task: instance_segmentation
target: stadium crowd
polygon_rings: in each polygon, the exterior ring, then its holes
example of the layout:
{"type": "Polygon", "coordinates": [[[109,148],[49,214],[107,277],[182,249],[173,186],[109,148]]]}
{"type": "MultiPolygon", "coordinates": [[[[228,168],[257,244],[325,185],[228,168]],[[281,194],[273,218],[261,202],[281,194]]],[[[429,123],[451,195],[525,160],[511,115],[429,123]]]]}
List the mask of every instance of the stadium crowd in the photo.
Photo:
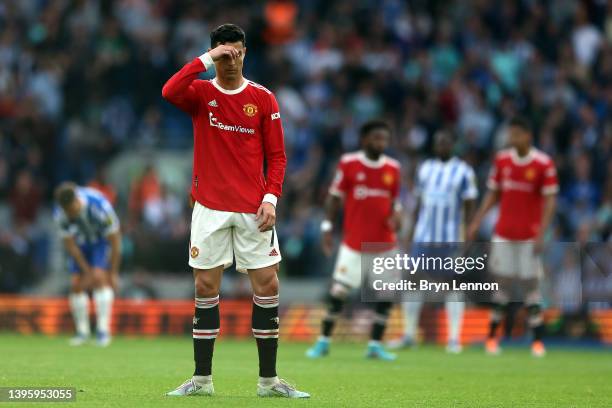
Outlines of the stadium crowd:
{"type": "MultiPolygon", "coordinates": [[[[43,273],[51,226],[37,221],[50,205],[53,186],[66,179],[105,188],[113,197],[127,234],[138,252],[152,231],[186,249],[188,212],[187,193],[163,184],[164,174],[155,166],[142,169],[141,178],[116,181],[130,185],[128,194],[118,194],[104,176],[118,154],[158,150],[189,151],[192,135],[190,118],[161,99],[161,85],[183,64],[209,48],[209,30],[224,22],[234,22],[247,32],[246,76],[274,91],[281,107],[288,159],[284,197],[279,206],[279,231],[287,275],[327,275],[318,255],[321,205],[340,153],[357,148],[357,129],[362,122],[379,116],[389,121],[395,130],[391,154],[404,165],[403,200],[408,210],[413,202],[412,179],[417,164],[431,153],[432,134],[443,127],[457,134],[457,153],[473,165],[483,186],[494,150],[503,147],[505,122],[519,112],[533,120],[538,147],[554,157],[562,185],[554,234],[556,240],[608,241],[612,219],[612,1],[598,0],[523,1],[279,0],[258,1],[100,0],[21,0],[0,3],[0,201],[8,221],[0,224],[0,249],[5,268],[20,269],[19,278],[0,278],[0,290],[17,290],[43,273]]],[[[184,271],[184,253],[180,253],[175,269],[184,271]]]]}

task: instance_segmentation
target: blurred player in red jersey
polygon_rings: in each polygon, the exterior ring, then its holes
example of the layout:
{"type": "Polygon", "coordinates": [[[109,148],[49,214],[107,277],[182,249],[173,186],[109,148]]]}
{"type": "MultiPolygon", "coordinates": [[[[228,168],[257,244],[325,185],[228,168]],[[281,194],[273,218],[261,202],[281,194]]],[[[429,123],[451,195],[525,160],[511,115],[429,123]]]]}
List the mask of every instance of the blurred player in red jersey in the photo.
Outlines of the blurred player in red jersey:
{"type": "Polygon", "coordinates": [[[494,306],[486,348],[487,353],[497,355],[500,351],[496,335],[496,330],[503,316],[503,312],[507,306],[510,294],[502,288],[509,288],[516,282],[522,289],[529,316],[528,322],[533,332],[532,355],[539,357],[546,354],[542,339],[544,329],[539,285],[542,275],[541,255],[545,233],[553,218],[558,190],[557,173],[553,162],[550,157],[532,146],[532,130],[527,120],[518,117],[509,122],[508,134],[511,147],[497,154],[487,182],[488,191],[468,230],[468,240],[474,240],[483,217],[499,201],[499,217],[496,224],[489,263],[489,268],[502,289],[494,294],[494,306]]]}
{"type": "Polygon", "coordinates": [[[278,343],[278,266],[281,256],[275,231],[275,208],[281,193],[286,164],[283,133],[278,104],[271,91],[243,77],[242,70],[247,49],[244,31],[234,24],[223,24],[211,33],[211,49],[188,63],[164,85],[162,92],[164,98],[191,116],[194,130],[194,160],[191,195],[194,202],[188,263],[193,269],[195,285],[195,310],[193,322],[193,339],[195,370],[193,376],[167,395],[212,395],[214,391],[211,372],[214,343],[220,329],[219,292],[223,270],[231,265],[235,256],[238,271],[248,273],[254,293],[253,300],[252,327],[259,353],[259,378],[256,395],[301,398],[310,397],[277,377],[276,362],[278,343]],[[199,73],[210,70],[214,66],[217,76],[211,80],[198,80],[199,73]],[[267,170],[264,175],[264,160],[267,170]]]}
{"type": "MultiPolygon", "coordinates": [[[[326,219],[321,225],[323,249],[327,256],[331,255],[333,246],[333,220],[344,203],[343,241],[340,247],[334,271],[327,314],[322,323],[322,333],[315,345],[306,352],[309,358],[318,358],[328,354],[331,335],[336,321],[351,290],[357,288],[362,284],[361,267],[362,243],[379,243],[385,254],[395,253],[397,244],[396,231],[399,227],[401,209],[397,200],[400,188],[400,164],[395,160],[383,154],[389,144],[390,128],[384,121],[371,121],[364,124],[359,132],[362,150],[342,156],[326,202],[326,219]]],[[[366,357],[388,360],[395,360],[395,355],[384,350],[381,344],[391,306],[391,302],[378,302],[366,357]]]]}

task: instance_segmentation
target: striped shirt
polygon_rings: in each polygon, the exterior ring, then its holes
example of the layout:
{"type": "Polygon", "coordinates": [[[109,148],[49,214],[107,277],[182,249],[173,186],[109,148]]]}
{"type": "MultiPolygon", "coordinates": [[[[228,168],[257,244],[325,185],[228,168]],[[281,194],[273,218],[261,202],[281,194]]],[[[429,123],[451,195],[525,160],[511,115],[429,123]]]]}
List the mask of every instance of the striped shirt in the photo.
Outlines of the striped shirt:
{"type": "Polygon", "coordinates": [[[78,187],[76,191],[76,196],[83,204],[81,212],[77,218],[72,220],[67,217],[61,207],[55,206],[54,216],[62,237],[74,237],[78,246],[103,244],[107,242],[107,236],[119,230],[119,222],[115,212],[106,198],[98,191],[94,189],[85,187],[78,187]]]}
{"type": "Polygon", "coordinates": [[[468,164],[458,158],[454,157],[444,162],[439,159],[428,159],[419,168],[417,173],[416,188],[421,204],[414,236],[414,242],[457,242],[461,241],[460,230],[462,216],[463,200],[475,199],[478,195],[474,171],[468,164]]]}

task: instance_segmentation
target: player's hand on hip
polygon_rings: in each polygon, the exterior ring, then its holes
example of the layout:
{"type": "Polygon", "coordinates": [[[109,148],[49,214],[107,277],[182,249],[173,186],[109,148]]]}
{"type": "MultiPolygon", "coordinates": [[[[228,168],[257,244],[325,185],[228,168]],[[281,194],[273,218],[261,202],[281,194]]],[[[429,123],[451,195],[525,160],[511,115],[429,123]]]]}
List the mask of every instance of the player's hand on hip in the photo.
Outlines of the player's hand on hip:
{"type": "Polygon", "coordinates": [[[259,231],[263,232],[271,230],[274,226],[276,217],[275,210],[275,206],[267,202],[263,202],[260,206],[257,212],[255,219],[257,221],[259,221],[259,231]]]}
{"type": "Polygon", "coordinates": [[[215,48],[208,51],[208,55],[209,54],[213,61],[218,61],[224,57],[228,57],[232,59],[236,59],[240,57],[240,52],[235,48],[231,46],[221,44],[215,48]]]}
{"type": "Polygon", "coordinates": [[[329,231],[322,232],[321,241],[322,246],[322,250],[325,256],[331,256],[333,252],[333,234],[331,230],[329,231]]]}

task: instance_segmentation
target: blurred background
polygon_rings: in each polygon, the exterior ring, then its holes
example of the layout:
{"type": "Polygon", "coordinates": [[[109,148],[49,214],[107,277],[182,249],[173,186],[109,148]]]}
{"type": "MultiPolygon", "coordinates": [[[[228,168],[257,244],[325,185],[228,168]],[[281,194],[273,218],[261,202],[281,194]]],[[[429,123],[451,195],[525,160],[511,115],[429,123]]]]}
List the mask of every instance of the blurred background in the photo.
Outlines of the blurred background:
{"type": "MultiPolygon", "coordinates": [[[[275,91],[282,112],[288,160],[283,199],[279,202],[277,230],[284,259],[282,266],[283,298],[292,304],[319,305],[326,292],[333,260],[324,258],[319,248],[319,225],[322,219],[322,204],[339,155],[357,148],[357,129],[365,120],[381,117],[390,122],[395,132],[389,153],[403,164],[402,202],[408,212],[414,207],[413,176],[417,165],[431,154],[432,134],[443,127],[459,135],[455,151],[475,168],[482,191],[494,152],[505,145],[505,122],[516,113],[526,114],[535,124],[536,145],[554,158],[560,176],[561,192],[550,240],[578,243],[610,243],[612,211],[612,0],[405,1],[391,0],[150,1],[146,0],[5,0],[0,2],[0,293],[55,297],[67,293],[69,275],[51,216],[53,187],[65,179],[98,188],[108,196],[120,216],[124,235],[121,297],[128,299],[193,299],[193,286],[187,260],[190,214],[188,195],[192,155],[191,119],[161,98],[161,86],[181,65],[208,50],[210,30],[227,21],[240,25],[247,33],[245,76],[275,91]]],[[[564,306],[584,317],[592,310],[608,310],[610,302],[563,306],[558,295],[572,290],[577,282],[550,279],[547,300],[554,316],[564,315],[564,306]]],[[[227,273],[223,291],[225,298],[247,296],[249,283],[236,273],[227,273]]],[[[482,229],[482,239],[488,239],[496,215],[493,211],[482,229]]],[[[611,276],[600,281],[612,289],[611,276]]]]}

